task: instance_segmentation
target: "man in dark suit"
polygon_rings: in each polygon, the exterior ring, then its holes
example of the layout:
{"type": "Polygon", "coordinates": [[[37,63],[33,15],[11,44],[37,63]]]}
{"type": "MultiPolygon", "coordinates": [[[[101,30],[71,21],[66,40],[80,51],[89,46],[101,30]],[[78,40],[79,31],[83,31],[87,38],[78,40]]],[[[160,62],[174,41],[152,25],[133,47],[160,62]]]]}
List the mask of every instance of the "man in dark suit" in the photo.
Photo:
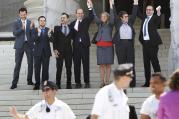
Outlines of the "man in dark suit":
{"type": "Polygon", "coordinates": [[[92,5],[91,0],[87,0],[87,3],[89,11],[89,16],[85,17],[84,18],[84,14],[83,9],[80,8],[76,10],[76,15],[77,19],[71,23],[71,25],[73,32],[73,52],[74,68],[75,78],[76,88],[81,88],[81,68],[81,62],[82,60],[83,68],[84,80],[85,84],[85,88],[89,88],[90,87],[89,74],[89,55],[90,39],[88,31],[89,29],[90,24],[93,20],[94,16],[93,15],[92,5]]]}
{"type": "Polygon", "coordinates": [[[62,13],[61,18],[61,25],[59,26],[55,26],[54,29],[54,36],[53,47],[54,53],[56,57],[56,65],[57,69],[56,76],[56,83],[59,89],[61,88],[61,77],[63,65],[63,60],[65,60],[66,71],[67,79],[67,84],[66,88],[69,89],[71,89],[72,88],[71,83],[71,77],[72,57],[72,48],[71,43],[72,35],[72,31],[69,25],[68,26],[69,19],[69,15],[66,13],[62,13]]]}
{"type": "Polygon", "coordinates": [[[35,85],[33,89],[35,90],[39,90],[40,89],[40,80],[41,66],[42,68],[42,80],[41,82],[45,82],[44,81],[49,79],[49,64],[51,53],[50,43],[51,39],[51,30],[45,26],[46,24],[46,18],[43,16],[38,17],[39,27],[34,29],[33,32],[33,38],[35,43],[34,50],[34,58],[35,64],[34,62],[35,72],[35,81],[36,81],[35,85]]]}
{"type": "Polygon", "coordinates": [[[118,17],[115,9],[114,8],[115,18],[115,22],[116,34],[115,32],[113,43],[114,41],[116,53],[118,61],[118,64],[131,63],[133,64],[133,75],[134,73],[133,79],[130,85],[131,87],[135,87],[136,83],[135,76],[135,65],[134,47],[135,31],[133,26],[137,15],[138,7],[138,0],[134,0],[132,14],[129,18],[127,11],[121,11],[119,14],[119,19],[118,17]]]}
{"type": "Polygon", "coordinates": [[[156,8],[157,14],[158,15],[154,15],[154,10],[153,6],[149,5],[146,8],[146,15],[143,19],[143,20],[140,32],[139,40],[143,47],[143,56],[144,64],[145,76],[146,80],[144,85],[142,86],[145,87],[149,87],[149,84],[151,76],[151,64],[150,64],[151,62],[154,70],[154,72],[161,72],[160,66],[158,58],[158,55],[159,45],[162,44],[162,41],[160,37],[158,31],[157,33],[157,28],[160,23],[160,17],[161,13],[160,11],[161,7],[160,6],[156,8]]]}
{"type": "Polygon", "coordinates": [[[27,18],[27,9],[25,8],[20,8],[19,11],[19,16],[20,18],[15,21],[13,28],[13,34],[15,37],[15,42],[14,46],[15,52],[15,65],[13,78],[12,85],[10,88],[10,89],[14,89],[17,88],[17,84],[19,79],[19,74],[23,57],[24,52],[26,53],[28,65],[27,82],[28,85],[33,85],[32,79],[33,69],[33,56],[32,52],[33,46],[33,42],[31,36],[31,30],[33,29],[34,25],[35,24],[28,19],[27,18]]]}

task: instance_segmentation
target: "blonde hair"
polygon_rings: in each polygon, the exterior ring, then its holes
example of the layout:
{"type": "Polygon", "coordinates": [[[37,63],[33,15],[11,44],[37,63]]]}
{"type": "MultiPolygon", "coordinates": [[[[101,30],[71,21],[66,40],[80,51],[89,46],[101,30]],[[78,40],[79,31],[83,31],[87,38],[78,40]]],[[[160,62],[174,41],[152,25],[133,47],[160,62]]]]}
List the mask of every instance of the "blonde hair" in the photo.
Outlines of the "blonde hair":
{"type": "Polygon", "coordinates": [[[103,15],[107,16],[107,21],[104,23],[108,24],[109,22],[109,20],[110,16],[108,12],[103,12],[102,11],[101,16],[103,15]]]}

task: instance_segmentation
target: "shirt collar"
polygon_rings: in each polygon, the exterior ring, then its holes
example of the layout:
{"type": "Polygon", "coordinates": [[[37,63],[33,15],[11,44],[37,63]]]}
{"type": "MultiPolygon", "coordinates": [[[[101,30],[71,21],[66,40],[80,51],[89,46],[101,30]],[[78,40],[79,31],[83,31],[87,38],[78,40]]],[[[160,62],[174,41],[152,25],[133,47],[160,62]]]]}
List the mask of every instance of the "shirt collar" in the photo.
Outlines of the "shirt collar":
{"type": "Polygon", "coordinates": [[[27,19],[24,20],[20,19],[22,23],[25,22],[26,24],[27,20],[27,19]]]}
{"type": "Polygon", "coordinates": [[[48,104],[47,103],[44,99],[42,102],[43,105],[47,105],[51,108],[52,106],[55,110],[59,110],[61,107],[61,103],[59,103],[58,98],[55,97],[55,99],[54,103],[50,105],[48,104]]]}
{"type": "Polygon", "coordinates": [[[117,94],[121,95],[124,102],[127,103],[128,99],[128,98],[124,92],[125,91],[121,88],[119,89],[116,85],[114,81],[112,85],[113,85],[113,88],[116,93],[117,94]]]}
{"type": "Polygon", "coordinates": [[[44,27],[39,26],[40,29],[45,29],[45,25],[44,27]]]}

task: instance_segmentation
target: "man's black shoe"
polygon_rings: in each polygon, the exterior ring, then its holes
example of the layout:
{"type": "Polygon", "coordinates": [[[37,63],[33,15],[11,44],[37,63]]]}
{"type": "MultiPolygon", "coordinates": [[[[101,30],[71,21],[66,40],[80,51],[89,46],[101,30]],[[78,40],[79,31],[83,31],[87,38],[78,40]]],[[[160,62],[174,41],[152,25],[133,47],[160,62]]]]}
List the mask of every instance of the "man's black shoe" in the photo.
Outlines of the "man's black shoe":
{"type": "Polygon", "coordinates": [[[32,82],[28,82],[27,85],[33,85],[35,84],[31,81],[32,82]]]}
{"type": "Polygon", "coordinates": [[[81,88],[82,87],[81,84],[76,84],[75,87],[77,89],[81,88]]]}
{"type": "Polygon", "coordinates": [[[72,88],[71,84],[67,84],[66,89],[72,89],[72,88]]]}
{"type": "Polygon", "coordinates": [[[86,83],[84,87],[85,88],[90,88],[90,84],[88,83],[86,83]]]}
{"type": "Polygon", "coordinates": [[[141,86],[143,87],[149,87],[149,84],[145,84],[143,85],[141,86]]]}
{"type": "Polygon", "coordinates": [[[18,87],[16,86],[18,85],[14,84],[10,87],[10,89],[14,89],[18,87]]]}
{"type": "Polygon", "coordinates": [[[34,86],[33,90],[39,90],[40,88],[40,86],[34,86]]]}

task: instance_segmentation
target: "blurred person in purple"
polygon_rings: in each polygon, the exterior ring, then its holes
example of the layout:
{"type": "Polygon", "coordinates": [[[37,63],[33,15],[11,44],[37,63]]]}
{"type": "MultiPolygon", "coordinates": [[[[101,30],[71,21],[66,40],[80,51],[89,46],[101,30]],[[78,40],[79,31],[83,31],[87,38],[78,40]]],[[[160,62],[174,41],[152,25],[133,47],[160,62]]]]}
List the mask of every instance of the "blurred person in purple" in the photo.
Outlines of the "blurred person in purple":
{"type": "Polygon", "coordinates": [[[158,108],[157,118],[160,119],[178,119],[179,117],[179,112],[178,114],[179,106],[179,69],[177,69],[172,75],[170,79],[169,86],[169,88],[172,90],[160,98],[159,109],[158,108]]]}

